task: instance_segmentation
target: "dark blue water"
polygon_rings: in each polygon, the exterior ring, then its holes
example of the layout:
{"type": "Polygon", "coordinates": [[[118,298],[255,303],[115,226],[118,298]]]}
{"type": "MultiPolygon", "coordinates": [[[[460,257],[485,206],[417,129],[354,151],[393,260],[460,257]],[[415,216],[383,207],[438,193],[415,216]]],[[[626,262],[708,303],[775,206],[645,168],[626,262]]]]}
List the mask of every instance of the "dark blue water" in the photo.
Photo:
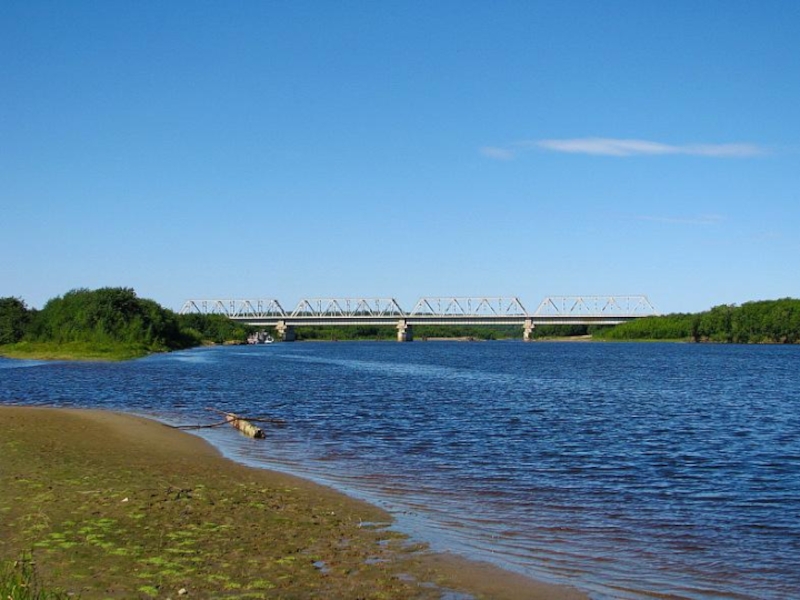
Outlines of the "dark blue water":
{"type": "Polygon", "coordinates": [[[800,347],[644,344],[490,343],[376,343],[297,344],[201,349],[118,364],[18,362],[0,359],[0,402],[120,409],[185,424],[215,420],[205,407],[278,417],[287,421],[284,428],[269,428],[267,441],[248,440],[229,429],[202,432],[228,455],[250,463],[290,471],[328,483],[386,507],[397,516],[400,527],[442,549],[453,549],[533,576],[577,585],[599,598],[681,597],[686,598],[800,598],[800,347]]]}

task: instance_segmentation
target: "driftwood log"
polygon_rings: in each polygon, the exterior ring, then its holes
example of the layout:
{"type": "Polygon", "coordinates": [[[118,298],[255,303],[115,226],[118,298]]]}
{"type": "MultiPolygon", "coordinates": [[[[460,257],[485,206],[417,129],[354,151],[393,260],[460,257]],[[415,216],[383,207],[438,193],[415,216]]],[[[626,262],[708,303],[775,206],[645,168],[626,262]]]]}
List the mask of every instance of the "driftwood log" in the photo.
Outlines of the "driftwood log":
{"type": "Polygon", "coordinates": [[[253,438],[264,438],[265,436],[263,430],[254,425],[246,419],[244,419],[233,413],[225,413],[225,420],[234,427],[246,435],[253,438]]]}
{"type": "Polygon", "coordinates": [[[215,408],[207,408],[206,410],[216,413],[224,417],[223,421],[206,425],[185,425],[171,426],[178,429],[195,429],[214,428],[228,424],[234,427],[247,436],[255,438],[266,438],[265,434],[262,429],[253,424],[255,422],[265,422],[280,427],[285,425],[285,421],[281,419],[270,417],[266,418],[252,417],[243,417],[234,413],[225,412],[215,408]]]}

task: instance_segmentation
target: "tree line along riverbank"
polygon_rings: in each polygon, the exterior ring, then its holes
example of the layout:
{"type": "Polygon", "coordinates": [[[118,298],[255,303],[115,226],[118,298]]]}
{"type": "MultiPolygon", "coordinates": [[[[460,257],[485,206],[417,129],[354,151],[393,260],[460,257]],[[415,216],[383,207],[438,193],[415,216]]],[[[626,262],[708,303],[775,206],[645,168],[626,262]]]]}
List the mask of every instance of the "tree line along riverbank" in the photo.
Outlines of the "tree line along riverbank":
{"type": "MultiPolygon", "coordinates": [[[[152,300],[139,298],[132,288],[108,287],[94,290],[76,289],[48,301],[41,310],[29,308],[22,299],[12,297],[0,298],[0,355],[31,358],[120,360],[136,358],[151,353],[183,349],[209,343],[243,343],[256,328],[228,320],[224,315],[177,314],[152,300]]],[[[533,339],[591,337],[596,340],[622,341],[667,340],[731,343],[800,343],[800,299],[785,299],[750,302],[739,305],[721,305],[700,313],[679,313],[639,319],[613,327],[571,326],[538,326],[533,333],[533,339]]],[[[522,338],[522,328],[511,326],[479,327],[457,326],[419,326],[414,329],[417,340],[440,338],[487,340],[522,338]]],[[[396,330],[392,327],[361,326],[357,327],[315,327],[298,329],[298,340],[388,340],[396,338],[396,330]]]]}
{"type": "Polygon", "coordinates": [[[686,341],[749,344],[769,343],[778,344],[794,344],[800,342],[800,300],[789,298],[748,302],[741,305],[721,305],[699,313],[679,313],[636,320],[596,332],[594,338],[608,340],[682,340],[686,341]]]}
{"type": "Polygon", "coordinates": [[[94,290],[77,289],[48,301],[41,310],[29,308],[23,300],[14,297],[0,298],[0,354],[13,357],[104,359],[115,360],[135,358],[151,353],[183,349],[207,343],[221,343],[231,340],[245,340],[251,328],[234,322],[221,315],[179,315],[151,300],[139,298],[132,288],[108,288],[94,290]]]}

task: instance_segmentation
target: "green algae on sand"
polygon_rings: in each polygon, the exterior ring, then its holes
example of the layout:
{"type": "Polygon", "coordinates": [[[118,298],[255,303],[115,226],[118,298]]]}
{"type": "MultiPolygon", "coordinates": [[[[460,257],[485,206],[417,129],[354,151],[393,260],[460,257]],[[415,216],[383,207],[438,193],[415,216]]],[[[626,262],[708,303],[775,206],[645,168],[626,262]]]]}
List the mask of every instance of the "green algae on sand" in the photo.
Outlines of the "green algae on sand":
{"type": "Polygon", "coordinates": [[[89,600],[96,598],[176,598],[181,591],[193,598],[440,598],[445,589],[469,589],[471,598],[584,598],[569,588],[546,586],[547,594],[520,594],[527,584],[517,581],[502,593],[481,591],[480,582],[459,582],[460,565],[434,563],[426,549],[389,528],[390,517],[378,508],[301,479],[237,464],[225,459],[201,439],[147,419],[99,411],[41,409],[0,406],[0,466],[5,482],[0,488],[0,560],[8,560],[30,551],[43,581],[89,600]]]}

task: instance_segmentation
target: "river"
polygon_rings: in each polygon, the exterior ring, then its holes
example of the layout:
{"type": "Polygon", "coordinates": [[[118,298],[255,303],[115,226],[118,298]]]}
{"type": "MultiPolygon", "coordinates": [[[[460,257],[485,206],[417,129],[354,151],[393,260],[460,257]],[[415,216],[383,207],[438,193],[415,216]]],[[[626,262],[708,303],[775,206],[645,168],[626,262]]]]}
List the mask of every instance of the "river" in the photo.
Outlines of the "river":
{"type": "Polygon", "coordinates": [[[672,344],[460,342],[339,342],[203,348],[120,363],[41,362],[0,359],[0,403],[103,408],[153,416],[175,425],[208,422],[216,418],[205,407],[284,419],[285,427],[266,425],[267,440],[249,440],[229,428],[198,431],[231,458],[250,464],[300,474],[376,503],[394,513],[399,528],[441,550],[451,550],[541,579],[575,585],[597,599],[672,597],[694,599],[729,598],[787,599],[800,597],[800,347],[672,344]]]}

